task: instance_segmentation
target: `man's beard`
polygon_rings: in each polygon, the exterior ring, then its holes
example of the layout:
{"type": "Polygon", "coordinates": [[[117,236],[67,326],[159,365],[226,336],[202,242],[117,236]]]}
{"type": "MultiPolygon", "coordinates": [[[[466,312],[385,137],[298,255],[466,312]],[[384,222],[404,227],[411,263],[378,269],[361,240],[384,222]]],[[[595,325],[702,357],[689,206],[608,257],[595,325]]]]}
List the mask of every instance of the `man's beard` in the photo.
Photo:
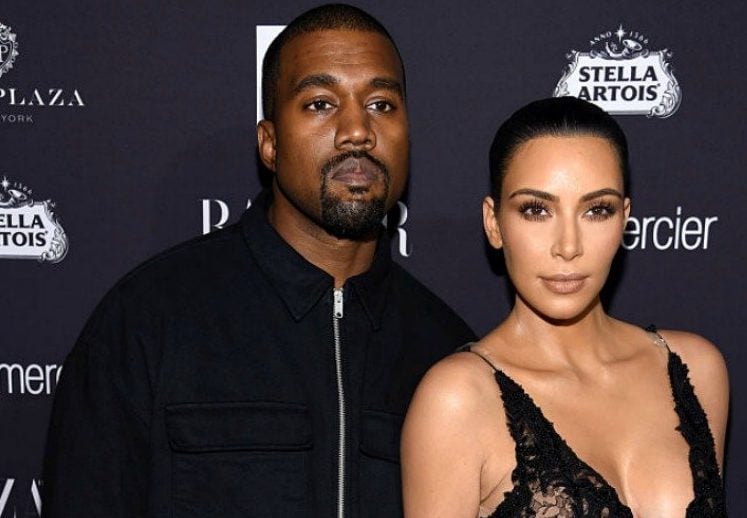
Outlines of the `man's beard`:
{"type": "Polygon", "coordinates": [[[328,234],[341,239],[361,240],[369,237],[379,230],[382,220],[386,213],[386,200],[388,196],[390,179],[386,166],[380,161],[371,156],[366,151],[350,151],[337,156],[326,162],[322,168],[321,175],[321,190],[320,194],[321,208],[321,225],[328,234]],[[329,192],[328,179],[333,168],[349,158],[362,158],[371,161],[380,171],[384,179],[384,191],[381,196],[368,200],[342,200],[329,192]]]}

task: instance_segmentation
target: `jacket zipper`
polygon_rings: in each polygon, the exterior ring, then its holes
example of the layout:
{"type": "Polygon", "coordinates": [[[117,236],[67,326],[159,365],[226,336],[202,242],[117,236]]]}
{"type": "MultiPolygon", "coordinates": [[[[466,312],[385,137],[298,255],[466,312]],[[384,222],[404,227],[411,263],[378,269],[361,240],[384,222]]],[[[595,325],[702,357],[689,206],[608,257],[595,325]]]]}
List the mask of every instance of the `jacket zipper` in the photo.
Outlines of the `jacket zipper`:
{"type": "Polygon", "coordinates": [[[343,288],[334,288],[333,293],[333,316],[334,350],[338,396],[338,415],[339,421],[338,438],[339,442],[338,459],[338,507],[337,518],[344,518],[345,492],[345,460],[346,438],[346,422],[345,397],[343,383],[340,325],[339,321],[343,318],[343,288]]]}

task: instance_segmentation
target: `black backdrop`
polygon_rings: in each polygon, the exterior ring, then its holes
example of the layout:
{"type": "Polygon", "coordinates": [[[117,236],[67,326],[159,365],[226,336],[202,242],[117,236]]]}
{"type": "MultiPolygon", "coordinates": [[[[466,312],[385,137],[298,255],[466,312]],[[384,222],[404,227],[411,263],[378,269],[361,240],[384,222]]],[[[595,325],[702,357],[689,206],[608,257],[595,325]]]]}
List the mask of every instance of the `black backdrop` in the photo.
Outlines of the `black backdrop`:
{"type": "MultiPolygon", "coordinates": [[[[234,221],[260,187],[255,150],[257,25],[284,24],[314,3],[298,0],[265,3],[228,0],[125,2],[121,0],[50,1],[2,0],[0,10],[0,101],[0,181],[0,251],[0,517],[36,516],[46,424],[60,365],[97,301],[120,276],[153,253],[204,231],[224,218],[234,221]]],[[[487,150],[496,126],[515,108],[533,99],[551,95],[573,59],[571,52],[599,52],[594,63],[615,68],[585,86],[602,88],[600,95],[631,94],[624,86],[653,86],[656,103],[670,106],[669,117],[625,113],[617,116],[629,136],[632,158],[633,227],[615,268],[609,302],[611,314],[633,322],[693,330],[714,341],[726,357],[731,375],[732,406],[726,470],[729,506],[735,516],[747,501],[741,490],[747,481],[747,409],[747,358],[741,343],[744,332],[745,189],[743,180],[745,139],[745,15],[742,1],[724,0],[715,4],[674,0],[615,4],[583,1],[405,2],[384,0],[358,2],[385,24],[399,44],[407,68],[413,167],[404,209],[389,218],[395,257],[452,305],[480,334],[488,331],[509,309],[505,275],[490,265],[481,231],[480,202],[487,190],[487,150]],[[661,65],[645,77],[643,65],[631,77],[633,65],[660,55],[680,87],[679,93],[661,65]]],[[[610,111],[632,111],[636,99],[626,99],[610,111]]]]}

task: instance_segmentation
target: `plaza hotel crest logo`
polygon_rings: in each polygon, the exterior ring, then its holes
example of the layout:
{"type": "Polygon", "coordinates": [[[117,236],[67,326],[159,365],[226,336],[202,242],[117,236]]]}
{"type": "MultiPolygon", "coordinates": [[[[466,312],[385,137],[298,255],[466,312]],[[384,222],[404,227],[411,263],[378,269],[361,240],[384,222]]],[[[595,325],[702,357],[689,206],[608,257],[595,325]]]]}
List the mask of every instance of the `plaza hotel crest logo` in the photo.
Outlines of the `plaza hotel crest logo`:
{"type": "Polygon", "coordinates": [[[11,182],[4,176],[0,182],[0,259],[33,259],[43,262],[56,263],[63,260],[68,250],[68,242],[65,232],[53,211],[54,203],[50,199],[38,203],[32,199],[32,190],[18,182],[11,182]]]}
{"type": "Polygon", "coordinates": [[[621,23],[617,30],[601,33],[590,41],[591,49],[587,52],[572,51],[566,56],[570,61],[553,93],[554,97],[573,96],[592,102],[612,114],[631,114],[651,117],[668,118],[676,112],[681,102],[681,90],[670,62],[673,53],[667,49],[649,50],[649,38],[636,31],[626,30],[621,23]]]}
{"type": "Polygon", "coordinates": [[[15,60],[18,55],[18,45],[16,39],[16,35],[10,32],[10,28],[0,22],[0,77],[11,69],[15,60]]]}
{"type": "Polygon", "coordinates": [[[11,27],[0,21],[0,123],[34,123],[33,114],[25,110],[21,113],[20,108],[37,107],[57,107],[78,108],[86,106],[84,99],[78,89],[70,89],[43,87],[31,88],[20,88],[13,86],[7,86],[6,79],[16,63],[20,53],[17,35],[13,32],[11,27]]]}

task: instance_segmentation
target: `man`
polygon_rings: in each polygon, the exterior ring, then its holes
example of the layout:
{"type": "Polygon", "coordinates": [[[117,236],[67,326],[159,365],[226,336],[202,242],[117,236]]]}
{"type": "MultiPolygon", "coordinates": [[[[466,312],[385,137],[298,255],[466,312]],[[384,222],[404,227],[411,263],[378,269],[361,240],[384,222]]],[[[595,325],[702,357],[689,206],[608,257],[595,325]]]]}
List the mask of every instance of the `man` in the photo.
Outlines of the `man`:
{"type": "Polygon", "coordinates": [[[260,196],[236,225],[181,245],[147,262],[123,279],[99,305],[65,364],[53,411],[45,470],[45,517],[318,517],[397,516],[402,514],[398,463],[401,420],[418,379],[431,364],[474,335],[446,305],[389,259],[389,245],[381,230],[381,218],[403,192],[408,168],[408,135],[404,72],[397,48],[384,28],[368,14],[347,5],[317,7],[293,21],[271,46],[264,63],[263,101],[266,117],[257,127],[261,161],[274,173],[271,191],[260,196]]]}

